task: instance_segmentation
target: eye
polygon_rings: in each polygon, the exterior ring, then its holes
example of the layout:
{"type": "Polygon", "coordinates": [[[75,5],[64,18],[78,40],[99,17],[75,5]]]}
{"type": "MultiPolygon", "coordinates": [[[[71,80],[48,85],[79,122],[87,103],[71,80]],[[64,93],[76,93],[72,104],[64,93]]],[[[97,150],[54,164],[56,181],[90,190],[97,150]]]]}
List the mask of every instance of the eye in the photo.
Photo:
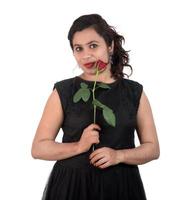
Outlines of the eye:
{"type": "Polygon", "coordinates": [[[97,47],[98,45],[93,43],[93,44],[90,45],[91,50],[92,49],[97,47]]]}
{"type": "Polygon", "coordinates": [[[76,47],[74,50],[78,52],[79,52],[83,49],[80,47],[76,47]]]}

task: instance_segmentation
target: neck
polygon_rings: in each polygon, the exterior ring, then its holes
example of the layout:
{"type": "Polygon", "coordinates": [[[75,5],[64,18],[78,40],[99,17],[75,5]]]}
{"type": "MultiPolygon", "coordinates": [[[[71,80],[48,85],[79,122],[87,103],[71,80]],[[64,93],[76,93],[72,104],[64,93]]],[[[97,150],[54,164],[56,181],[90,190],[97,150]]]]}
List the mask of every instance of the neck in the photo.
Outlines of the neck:
{"type": "MultiPolygon", "coordinates": [[[[99,82],[110,83],[114,81],[115,79],[111,77],[111,74],[106,74],[108,75],[104,74],[106,75],[102,74],[99,74],[97,78],[98,83],[99,82]]],[[[83,73],[79,76],[82,78],[89,81],[95,81],[96,77],[97,76],[83,73]]]]}

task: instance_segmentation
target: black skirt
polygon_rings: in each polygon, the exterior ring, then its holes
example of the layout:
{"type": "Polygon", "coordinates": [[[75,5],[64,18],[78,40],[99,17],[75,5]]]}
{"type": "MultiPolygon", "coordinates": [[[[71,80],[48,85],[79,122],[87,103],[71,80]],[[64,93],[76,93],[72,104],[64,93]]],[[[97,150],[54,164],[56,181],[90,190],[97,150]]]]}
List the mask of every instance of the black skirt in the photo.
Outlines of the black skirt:
{"type": "Polygon", "coordinates": [[[146,198],[144,190],[143,185],[137,165],[132,165],[120,164],[103,169],[100,169],[95,167],[89,163],[88,157],[87,153],[85,153],[74,157],[56,162],[53,167],[43,194],[42,200],[146,200],[146,198]]]}

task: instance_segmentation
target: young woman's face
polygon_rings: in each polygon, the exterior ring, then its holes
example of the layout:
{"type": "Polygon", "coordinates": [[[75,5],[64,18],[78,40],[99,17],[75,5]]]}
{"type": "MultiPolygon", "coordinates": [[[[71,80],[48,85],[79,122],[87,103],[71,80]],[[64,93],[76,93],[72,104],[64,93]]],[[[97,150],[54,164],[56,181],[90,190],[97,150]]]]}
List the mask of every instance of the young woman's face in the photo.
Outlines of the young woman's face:
{"type": "MultiPolygon", "coordinates": [[[[87,28],[74,34],[72,44],[73,42],[73,53],[76,60],[78,64],[85,73],[90,74],[90,75],[95,74],[96,70],[95,65],[92,64],[99,60],[100,60],[106,63],[108,63],[109,61],[109,52],[113,52],[112,51],[111,47],[108,47],[104,39],[92,28],[87,28]]],[[[111,67],[109,63],[106,68],[101,71],[100,73],[105,70],[111,67]]]]}

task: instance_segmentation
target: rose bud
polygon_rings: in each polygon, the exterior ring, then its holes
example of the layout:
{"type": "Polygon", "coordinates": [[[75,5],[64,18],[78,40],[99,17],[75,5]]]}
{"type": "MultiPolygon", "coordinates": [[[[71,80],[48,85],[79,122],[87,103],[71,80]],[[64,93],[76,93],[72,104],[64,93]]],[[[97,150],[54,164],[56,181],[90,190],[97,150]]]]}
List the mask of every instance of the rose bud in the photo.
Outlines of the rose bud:
{"type": "Polygon", "coordinates": [[[96,64],[97,67],[98,65],[98,70],[102,70],[102,69],[106,68],[106,67],[108,63],[106,63],[100,60],[98,60],[96,64]]]}

